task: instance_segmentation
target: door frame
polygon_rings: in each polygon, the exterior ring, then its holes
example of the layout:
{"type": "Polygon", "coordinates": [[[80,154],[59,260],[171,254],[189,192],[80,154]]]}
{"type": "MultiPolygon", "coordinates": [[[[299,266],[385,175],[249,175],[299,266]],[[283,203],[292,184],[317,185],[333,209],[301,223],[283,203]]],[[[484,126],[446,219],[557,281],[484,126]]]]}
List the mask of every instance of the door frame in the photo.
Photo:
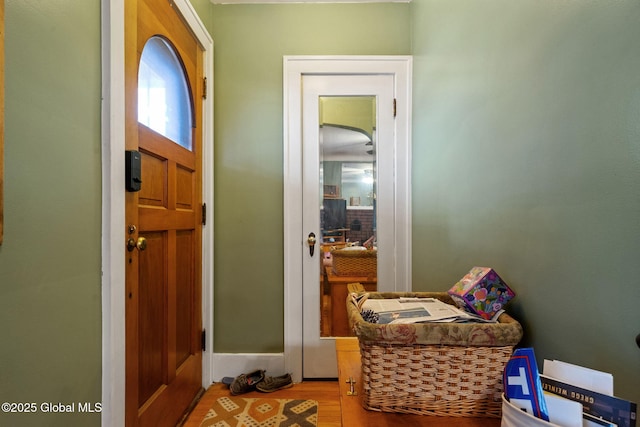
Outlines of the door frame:
{"type": "Polygon", "coordinates": [[[294,381],[302,381],[303,319],[303,293],[301,284],[303,276],[301,259],[305,241],[302,226],[302,128],[301,124],[302,104],[302,75],[351,75],[390,74],[394,76],[396,99],[395,140],[395,152],[394,165],[396,173],[394,185],[395,215],[395,238],[394,247],[396,262],[394,290],[398,292],[409,291],[411,287],[411,125],[411,103],[412,56],[283,56],[283,72],[284,200],[284,366],[286,371],[292,373],[294,381]]]}
{"type": "MultiPolygon", "coordinates": [[[[124,426],[125,422],[125,246],[122,235],[125,228],[125,80],[124,74],[125,56],[125,0],[101,0],[102,18],[102,160],[102,375],[102,403],[101,424],[111,426],[124,426]]],[[[206,387],[213,382],[213,313],[213,243],[214,237],[213,222],[213,164],[213,41],[189,0],[171,0],[203,47],[204,74],[208,81],[203,108],[203,203],[207,204],[207,224],[203,226],[202,271],[202,317],[203,327],[207,332],[207,347],[203,354],[202,385],[206,387]]]]}

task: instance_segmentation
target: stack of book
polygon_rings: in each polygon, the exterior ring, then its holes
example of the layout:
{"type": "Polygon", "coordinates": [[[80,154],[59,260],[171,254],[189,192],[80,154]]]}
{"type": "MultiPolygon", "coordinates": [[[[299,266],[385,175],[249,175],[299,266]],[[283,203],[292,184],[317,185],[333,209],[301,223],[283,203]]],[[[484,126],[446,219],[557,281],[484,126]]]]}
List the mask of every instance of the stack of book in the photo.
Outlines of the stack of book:
{"type": "Polygon", "coordinates": [[[542,425],[546,422],[553,426],[572,427],[636,427],[637,404],[633,402],[614,396],[613,385],[613,378],[611,374],[555,360],[544,360],[543,373],[538,375],[532,349],[518,349],[506,367],[504,375],[505,395],[507,408],[503,407],[503,427],[506,411],[512,417],[515,413],[509,407],[516,407],[527,414],[536,417],[537,421],[525,422],[518,422],[517,426],[542,425]]]}

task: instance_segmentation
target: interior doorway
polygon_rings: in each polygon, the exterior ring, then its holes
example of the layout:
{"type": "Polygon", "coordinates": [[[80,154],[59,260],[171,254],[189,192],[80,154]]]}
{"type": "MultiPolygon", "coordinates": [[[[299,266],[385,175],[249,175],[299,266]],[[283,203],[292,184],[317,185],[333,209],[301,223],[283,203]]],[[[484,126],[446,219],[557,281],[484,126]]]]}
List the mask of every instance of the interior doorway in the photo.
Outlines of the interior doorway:
{"type": "Polygon", "coordinates": [[[394,155],[393,75],[332,75],[328,76],[304,75],[302,81],[303,116],[302,121],[302,184],[302,219],[304,232],[317,236],[315,244],[300,253],[303,272],[303,378],[337,378],[337,370],[334,338],[349,335],[345,305],[348,283],[359,282],[372,291],[376,290],[379,276],[382,290],[392,283],[395,266],[393,251],[393,209],[393,186],[383,185],[394,180],[393,163],[389,161],[394,155]],[[361,171],[359,186],[354,186],[351,177],[361,171]],[[363,239],[357,239],[364,223],[368,233],[363,239]],[[360,226],[350,224],[357,213],[360,226]]]}
{"type": "MultiPolygon", "coordinates": [[[[336,181],[335,175],[341,175],[343,167],[351,168],[357,162],[341,161],[320,161],[320,145],[325,136],[325,122],[320,129],[320,110],[336,97],[343,101],[349,99],[372,104],[371,113],[375,115],[374,125],[355,126],[336,123],[338,127],[364,130],[369,140],[363,142],[364,150],[373,152],[370,171],[376,186],[371,188],[371,212],[376,211],[375,230],[366,240],[377,253],[376,290],[403,291],[410,289],[410,149],[409,138],[411,57],[285,57],[285,284],[285,368],[293,373],[294,379],[336,377],[334,333],[323,336],[321,321],[321,301],[323,278],[321,258],[325,256],[327,243],[334,243],[334,249],[347,239],[347,234],[357,229],[359,224],[325,224],[325,200],[339,200],[338,204],[346,205],[346,183],[336,181]],[[366,148],[376,137],[379,141],[375,147],[366,148]],[[317,243],[317,250],[312,249],[312,243],[317,243]],[[383,125],[381,117],[389,120],[383,125]],[[323,168],[336,170],[324,172],[323,168]]],[[[349,195],[349,205],[367,204],[367,196],[349,195]]],[[[332,309],[339,313],[347,308],[338,302],[332,309]]],[[[366,242],[359,239],[357,246],[366,248],[366,242]]],[[[335,327],[347,328],[342,324],[335,327]]]]}

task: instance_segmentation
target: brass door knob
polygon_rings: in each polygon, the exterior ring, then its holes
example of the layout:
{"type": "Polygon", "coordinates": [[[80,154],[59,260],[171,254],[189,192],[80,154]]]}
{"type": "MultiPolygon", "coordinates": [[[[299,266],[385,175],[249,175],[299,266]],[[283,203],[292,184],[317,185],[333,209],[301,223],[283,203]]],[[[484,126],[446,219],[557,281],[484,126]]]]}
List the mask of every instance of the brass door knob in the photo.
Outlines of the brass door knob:
{"type": "Polygon", "coordinates": [[[147,242],[145,238],[144,237],[140,237],[136,240],[132,238],[129,238],[127,242],[127,248],[129,252],[133,251],[135,249],[139,249],[137,250],[143,251],[145,250],[147,246],[147,242]]]}
{"type": "Polygon", "coordinates": [[[314,253],[314,249],[316,242],[316,237],[314,233],[312,231],[308,236],[307,242],[309,246],[310,256],[313,257],[314,253]]]}

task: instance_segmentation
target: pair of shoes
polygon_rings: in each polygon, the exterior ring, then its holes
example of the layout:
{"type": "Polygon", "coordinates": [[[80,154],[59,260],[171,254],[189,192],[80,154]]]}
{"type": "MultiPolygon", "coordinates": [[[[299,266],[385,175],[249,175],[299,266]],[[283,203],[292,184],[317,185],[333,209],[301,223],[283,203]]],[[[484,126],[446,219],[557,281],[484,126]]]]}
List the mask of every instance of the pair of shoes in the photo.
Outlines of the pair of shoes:
{"type": "Polygon", "coordinates": [[[232,395],[236,395],[246,393],[252,391],[256,389],[256,385],[262,382],[265,378],[265,370],[257,370],[250,373],[242,374],[235,378],[226,377],[221,381],[229,386],[232,395]]]}
{"type": "Polygon", "coordinates": [[[257,370],[250,373],[242,374],[235,378],[229,377],[224,377],[221,382],[228,385],[232,395],[236,395],[246,393],[255,390],[268,393],[287,388],[293,386],[293,382],[290,374],[289,373],[277,377],[265,376],[265,370],[257,370]]]}
{"type": "Polygon", "coordinates": [[[264,380],[256,385],[257,390],[267,393],[272,392],[279,390],[288,388],[293,386],[293,382],[290,374],[287,373],[281,376],[275,377],[268,376],[264,378],[264,380]]]}

